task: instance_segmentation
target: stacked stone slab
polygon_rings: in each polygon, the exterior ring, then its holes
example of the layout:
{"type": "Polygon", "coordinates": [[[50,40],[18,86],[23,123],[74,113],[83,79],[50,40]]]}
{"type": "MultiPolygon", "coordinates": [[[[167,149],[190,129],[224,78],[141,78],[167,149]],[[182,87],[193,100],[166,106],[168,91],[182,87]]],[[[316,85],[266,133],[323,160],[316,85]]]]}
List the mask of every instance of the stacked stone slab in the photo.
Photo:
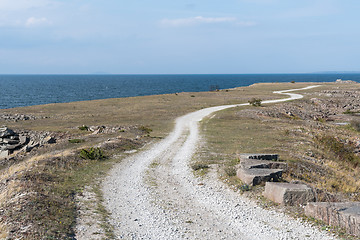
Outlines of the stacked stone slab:
{"type": "Polygon", "coordinates": [[[287,167],[286,163],[282,162],[277,162],[278,158],[278,154],[241,154],[240,157],[240,167],[237,172],[237,177],[239,178],[246,184],[254,186],[267,182],[272,181],[278,181],[281,177],[283,172],[287,167]]]}
{"type": "Polygon", "coordinates": [[[27,134],[30,136],[24,135],[27,133],[20,134],[16,133],[12,130],[6,127],[0,127],[0,159],[6,158],[15,152],[19,152],[20,151],[25,152],[29,152],[33,149],[40,146],[47,144],[51,144],[56,142],[55,138],[52,137],[47,134],[43,134],[39,137],[27,134]]]}
{"type": "Polygon", "coordinates": [[[265,186],[265,190],[263,194],[265,197],[273,201],[282,205],[290,206],[297,205],[303,205],[309,202],[315,201],[315,197],[313,192],[311,188],[304,184],[283,183],[273,182],[266,182],[265,186]]]}
{"type": "Polygon", "coordinates": [[[21,148],[28,143],[29,140],[28,137],[20,135],[16,133],[12,130],[6,127],[1,127],[0,130],[0,158],[5,158],[15,151],[21,148]]]}
{"type": "Polygon", "coordinates": [[[333,226],[337,226],[343,228],[350,234],[360,237],[360,202],[338,202],[334,203],[326,202],[310,202],[305,208],[305,213],[306,215],[323,221],[327,224],[333,226]]]}

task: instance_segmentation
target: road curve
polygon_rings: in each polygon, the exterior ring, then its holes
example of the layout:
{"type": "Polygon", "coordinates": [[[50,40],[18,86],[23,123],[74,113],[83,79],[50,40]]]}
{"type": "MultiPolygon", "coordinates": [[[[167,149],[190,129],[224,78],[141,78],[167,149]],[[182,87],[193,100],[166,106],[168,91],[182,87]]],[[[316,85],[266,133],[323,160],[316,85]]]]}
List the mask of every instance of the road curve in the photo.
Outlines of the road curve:
{"type": "MultiPolygon", "coordinates": [[[[183,116],[177,119],[174,130],[165,139],[150,146],[146,149],[127,158],[113,168],[103,183],[104,202],[106,207],[111,214],[111,223],[114,227],[116,235],[118,239],[222,239],[333,239],[335,238],[298,220],[272,210],[266,210],[259,207],[254,203],[231,190],[224,184],[217,179],[216,173],[211,173],[203,179],[195,178],[188,164],[195,152],[199,137],[198,122],[208,115],[217,111],[232,107],[248,105],[248,103],[243,104],[220,106],[203,109],[183,116]]],[[[290,92],[313,88],[318,86],[310,86],[305,88],[273,92],[289,95],[289,98],[263,101],[263,103],[273,103],[287,101],[301,98],[304,96],[290,92]]]]}

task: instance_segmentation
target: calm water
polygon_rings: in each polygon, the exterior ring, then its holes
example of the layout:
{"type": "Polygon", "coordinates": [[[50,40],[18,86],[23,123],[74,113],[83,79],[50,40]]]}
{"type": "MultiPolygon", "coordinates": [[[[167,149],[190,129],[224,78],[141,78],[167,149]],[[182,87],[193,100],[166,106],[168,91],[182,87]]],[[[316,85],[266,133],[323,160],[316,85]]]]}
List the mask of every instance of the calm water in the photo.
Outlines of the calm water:
{"type": "Polygon", "coordinates": [[[0,87],[1,91],[0,100],[0,109],[43,104],[111,98],[138,96],[170,93],[181,92],[190,92],[209,91],[212,86],[217,86],[221,89],[230,88],[241,86],[247,86],[257,82],[325,82],[334,81],[338,78],[360,82],[360,74],[252,74],[219,75],[217,75],[0,75],[0,87]]]}

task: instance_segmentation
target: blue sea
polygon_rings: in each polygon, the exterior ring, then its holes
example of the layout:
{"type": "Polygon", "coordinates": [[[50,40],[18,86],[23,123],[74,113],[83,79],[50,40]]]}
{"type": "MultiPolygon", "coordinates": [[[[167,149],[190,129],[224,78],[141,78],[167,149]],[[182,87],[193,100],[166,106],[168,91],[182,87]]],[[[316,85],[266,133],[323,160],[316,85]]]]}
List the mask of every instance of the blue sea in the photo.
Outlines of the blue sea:
{"type": "Polygon", "coordinates": [[[340,78],[344,80],[351,80],[360,82],[360,74],[213,74],[209,75],[203,74],[198,75],[0,75],[0,87],[1,91],[0,100],[0,109],[19,107],[52,103],[58,103],[98,99],[115,98],[150,95],[183,92],[193,92],[208,91],[214,88],[224,89],[242,86],[247,86],[259,82],[330,82],[340,78]]]}

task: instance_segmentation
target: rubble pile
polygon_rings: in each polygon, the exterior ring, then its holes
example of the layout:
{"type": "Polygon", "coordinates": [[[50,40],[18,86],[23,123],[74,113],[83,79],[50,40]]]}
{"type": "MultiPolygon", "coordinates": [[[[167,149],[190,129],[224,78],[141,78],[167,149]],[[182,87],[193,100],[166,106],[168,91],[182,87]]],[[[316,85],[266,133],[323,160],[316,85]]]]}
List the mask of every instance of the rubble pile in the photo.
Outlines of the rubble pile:
{"type": "Polygon", "coordinates": [[[9,157],[12,154],[18,152],[29,152],[33,149],[37,147],[41,146],[45,144],[51,144],[56,142],[55,138],[54,138],[47,133],[42,134],[37,136],[35,134],[27,133],[17,133],[11,129],[10,129],[5,126],[0,128],[0,159],[9,157]]]}

